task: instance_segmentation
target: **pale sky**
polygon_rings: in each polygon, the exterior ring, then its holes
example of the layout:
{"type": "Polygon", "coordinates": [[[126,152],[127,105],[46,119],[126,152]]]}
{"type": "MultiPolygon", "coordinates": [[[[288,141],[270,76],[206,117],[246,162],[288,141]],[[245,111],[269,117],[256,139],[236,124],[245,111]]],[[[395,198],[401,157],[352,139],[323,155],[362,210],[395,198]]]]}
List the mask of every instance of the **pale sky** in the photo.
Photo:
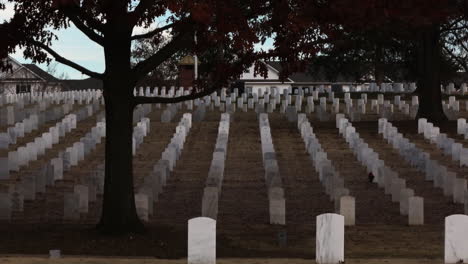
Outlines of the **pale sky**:
{"type": "MultiPolygon", "coordinates": [[[[104,71],[104,55],[102,47],[90,40],[79,30],[74,26],[64,30],[56,31],[59,40],[53,42],[51,47],[58,53],[64,57],[73,61],[93,71],[101,73],[104,71]]],[[[89,77],[69,67],[58,63],[56,75],[59,75],[63,73],[67,74],[69,79],[82,79],[89,77]]],[[[0,10],[0,21],[8,20],[13,16],[14,12],[12,3],[6,3],[6,10],[0,10]]],[[[13,58],[22,63],[31,63],[30,60],[23,59],[23,51],[18,48],[14,54],[10,54],[13,58]]],[[[271,47],[273,41],[269,40],[263,46],[259,44],[255,46],[258,49],[271,47]]],[[[140,28],[136,28],[133,34],[139,34],[144,32],[147,30],[140,28]]],[[[48,65],[44,64],[37,65],[46,71],[48,65]]],[[[1,3],[6,1],[0,0],[1,3]]],[[[160,21],[160,23],[164,23],[164,21],[160,21]]]]}

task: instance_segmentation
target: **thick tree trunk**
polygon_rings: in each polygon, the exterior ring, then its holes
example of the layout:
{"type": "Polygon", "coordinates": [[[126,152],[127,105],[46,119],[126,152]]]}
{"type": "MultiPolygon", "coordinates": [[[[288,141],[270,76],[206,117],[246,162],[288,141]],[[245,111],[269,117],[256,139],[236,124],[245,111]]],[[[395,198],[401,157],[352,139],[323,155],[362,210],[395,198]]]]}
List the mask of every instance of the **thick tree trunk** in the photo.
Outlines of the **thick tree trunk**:
{"type": "Polygon", "coordinates": [[[101,218],[97,228],[104,233],[115,234],[143,231],[143,226],[138,217],[136,212],[133,187],[132,148],[132,135],[133,127],[132,123],[133,113],[133,108],[130,98],[130,94],[116,93],[120,85],[114,81],[104,82],[104,89],[108,90],[113,88],[112,92],[107,92],[105,99],[106,122],[105,159],[105,177],[104,192],[101,218]]]}
{"type": "Polygon", "coordinates": [[[416,92],[419,96],[419,107],[417,115],[417,118],[426,118],[432,122],[437,122],[446,121],[447,119],[442,106],[442,96],[440,88],[441,81],[440,78],[440,71],[441,49],[439,40],[440,38],[439,24],[429,26],[421,31],[421,36],[419,41],[418,54],[418,80],[417,85],[418,87],[416,92]]]}
{"type": "Polygon", "coordinates": [[[106,119],[105,174],[103,205],[102,215],[97,228],[104,233],[111,234],[123,234],[133,232],[138,232],[143,230],[143,225],[137,215],[134,198],[132,166],[132,153],[133,111],[134,107],[133,100],[133,90],[134,82],[131,77],[130,66],[130,40],[117,38],[106,38],[105,52],[106,62],[106,70],[104,80],[104,92],[106,119]]]}
{"type": "Polygon", "coordinates": [[[374,68],[375,82],[380,86],[384,81],[384,77],[383,62],[383,47],[379,44],[376,45],[374,64],[374,68]]]}

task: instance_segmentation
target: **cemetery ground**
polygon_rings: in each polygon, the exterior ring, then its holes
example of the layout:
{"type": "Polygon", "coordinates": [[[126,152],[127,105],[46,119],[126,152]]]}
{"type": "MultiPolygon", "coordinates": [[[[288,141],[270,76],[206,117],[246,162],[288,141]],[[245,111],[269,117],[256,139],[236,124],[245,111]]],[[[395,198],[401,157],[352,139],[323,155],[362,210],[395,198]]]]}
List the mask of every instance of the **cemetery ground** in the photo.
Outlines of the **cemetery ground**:
{"type": "MultiPolygon", "coordinates": [[[[286,227],[268,224],[268,205],[266,189],[264,185],[260,146],[260,135],[255,112],[233,113],[223,189],[221,197],[217,227],[217,253],[219,258],[314,258],[315,240],[315,217],[320,214],[333,211],[333,204],[324,193],[305,151],[295,124],[287,121],[284,115],[277,113],[270,114],[270,123],[286,192],[287,210],[286,227]],[[287,246],[279,246],[277,235],[280,230],[287,230],[287,246]]],[[[70,183],[87,173],[103,159],[103,144],[99,145],[94,153],[67,174],[61,184],[56,184],[55,191],[48,190],[47,195],[59,195],[53,203],[54,197],[40,197],[34,202],[25,202],[25,214],[11,223],[1,225],[2,240],[0,254],[46,254],[49,249],[60,248],[63,255],[116,256],[143,256],[167,259],[187,257],[187,220],[200,215],[203,185],[207,175],[216,136],[217,126],[221,112],[209,110],[202,122],[195,122],[179,162],[162,195],[154,206],[155,214],[146,225],[148,229],[145,234],[135,234],[124,237],[103,237],[92,229],[98,217],[99,200],[90,204],[90,213],[81,217],[80,224],[64,224],[57,218],[54,223],[33,223],[38,213],[54,211],[53,205],[60,208],[60,193],[71,187],[70,183]]],[[[340,171],[349,171],[345,178],[357,198],[356,206],[357,225],[345,228],[345,255],[349,258],[440,258],[443,254],[443,218],[447,213],[462,213],[462,206],[455,205],[417,176],[417,172],[409,170],[407,177],[414,177],[414,186],[433,195],[437,210],[426,207],[425,225],[408,227],[405,218],[398,214],[398,205],[373,184],[368,183],[367,175],[344,145],[344,140],[339,138],[334,122],[313,122],[314,130],[340,171]]],[[[154,110],[149,116],[151,120],[151,132],[145,140],[134,159],[135,183],[151,170],[152,165],[169,140],[176,123],[160,123],[161,110],[154,110]]],[[[374,138],[376,147],[387,148],[386,143],[377,137],[377,122],[354,122],[367,142],[374,138]]],[[[392,122],[401,129],[414,134],[417,129],[416,121],[392,122]]],[[[456,122],[448,122],[441,126],[455,138],[456,122]]],[[[399,161],[394,153],[385,162],[399,161]]],[[[92,124],[94,120],[84,120],[83,129],[92,124]]],[[[430,148],[430,144],[421,140],[421,144],[430,148]]],[[[434,154],[438,154],[438,150],[430,149],[434,154]]],[[[179,120],[180,113],[172,120],[179,120]]],[[[314,119],[313,114],[308,117],[314,119]]]]}
{"type": "MultiPolygon", "coordinates": [[[[166,106],[152,108],[134,120],[136,125],[142,115],[150,119],[150,130],[136,150],[133,161],[135,194],[139,192],[174,134],[179,121],[184,118],[184,113],[192,112],[192,125],[186,136],[180,156],[163,189],[152,205],[153,211],[145,222],[146,232],[121,236],[103,236],[94,229],[101,211],[102,192],[97,191],[96,201],[89,201],[87,213],[81,213],[76,220],[64,220],[64,198],[67,193],[73,193],[75,184],[86,184],[89,175],[99,170],[104,161],[104,142],[103,138],[78,164],[63,172],[63,178],[56,180],[53,186],[47,185],[44,193],[37,193],[35,199],[25,199],[23,210],[13,210],[10,221],[1,220],[0,263],[47,263],[45,257],[51,249],[60,249],[66,263],[104,263],[112,256],[112,263],[187,263],[187,220],[201,216],[204,191],[217,140],[222,111],[212,105],[200,112],[200,105],[190,111],[184,102],[168,119],[166,106]]],[[[219,263],[309,263],[315,259],[316,217],[321,214],[336,212],[335,204],[328,196],[311,159],[305,148],[297,122],[289,122],[287,114],[278,110],[268,114],[272,140],[284,190],[286,214],[286,225],[270,225],[268,190],[266,184],[258,115],[252,108],[245,111],[239,108],[230,114],[229,135],[216,223],[216,255],[219,263]]],[[[378,132],[378,114],[367,105],[367,113],[352,123],[360,136],[406,183],[407,188],[412,188],[418,196],[424,197],[424,225],[408,226],[408,216],[401,215],[399,205],[375,183],[370,183],[366,169],[358,160],[339,131],[329,103],[327,113],[316,111],[306,114],[316,136],[331,162],[344,180],[344,185],[355,199],[356,226],[345,226],[345,251],[346,263],[440,263],[444,255],[444,218],[449,215],[464,213],[463,204],[456,204],[431,182],[425,180],[425,175],[409,164],[378,132]]],[[[10,174],[10,179],[0,181],[0,187],[5,191],[10,183],[19,183],[24,175],[34,174],[43,166],[90,131],[102,117],[102,105],[93,110],[91,114],[77,121],[77,128],[68,133],[36,160],[10,174]]],[[[467,178],[468,168],[460,166],[417,132],[419,123],[395,107],[392,124],[418,147],[429,153],[431,157],[462,178],[467,178]]],[[[5,156],[54,126],[55,122],[45,122],[38,130],[27,134],[0,154],[5,156]]],[[[437,125],[440,131],[464,146],[468,145],[463,136],[457,134],[457,121],[448,121],[437,125]]],[[[468,114],[462,106],[456,117],[467,118],[468,114]]],[[[71,106],[71,111],[77,111],[87,104],[71,106]]],[[[2,126],[0,132],[6,131],[8,126],[2,126]]],[[[340,113],[346,112],[341,104],[340,113]]],[[[60,259],[49,263],[62,263],[60,259]]],[[[401,98],[411,101],[410,96],[401,98]]]]}
{"type": "MultiPolygon", "coordinates": [[[[15,264],[77,264],[105,264],[109,263],[124,264],[185,264],[187,260],[183,259],[174,260],[166,259],[132,258],[96,258],[90,257],[86,258],[74,257],[69,257],[61,259],[49,259],[38,257],[23,257],[19,258],[9,257],[0,258],[0,263],[15,264]]],[[[217,260],[217,263],[222,264],[272,264],[306,264],[315,263],[309,259],[293,259],[289,258],[285,259],[280,258],[276,259],[244,258],[223,258],[217,260]]],[[[439,259],[399,259],[394,258],[390,259],[347,259],[345,263],[356,264],[438,264],[443,261],[439,259]]]]}

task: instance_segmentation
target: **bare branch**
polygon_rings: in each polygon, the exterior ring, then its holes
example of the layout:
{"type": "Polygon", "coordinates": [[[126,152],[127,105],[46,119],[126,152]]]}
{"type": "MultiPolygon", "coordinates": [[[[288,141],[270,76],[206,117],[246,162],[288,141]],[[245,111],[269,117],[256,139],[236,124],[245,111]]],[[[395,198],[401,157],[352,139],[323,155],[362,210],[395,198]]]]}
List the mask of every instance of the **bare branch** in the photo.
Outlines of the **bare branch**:
{"type": "Polygon", "coordinates": [[[137,64],[132,71],[133,76],[135,76],[137,80],[141,79],[155,68],[175,54],[177,52],[181,50],[191,43],[191,37],[192,35],[190,31],[186,31],[179,34],[175,38],[156,53],[147,59],[137,64]]]}
{"type": "Polygon", "coordinates": [[[84,33],[88,38],[102,46],[104,41],[104,38],[100,35],[96,33],[93,29],[85,25],[76,14],[75,12],[71,13],[66,12],[67,17],[74,23],[76,27],[84,33]]]}
{"type": "Polygon", "coordinates": [[[89,76],[94,78],[101,79],[103,78],[103,75],[89,70],[80,65],[77,64],[63,57],[56,52],[47,45],[44,44],[38,41],[32,40],[27,41],[35,46],[40,48],[44,50],[53,56],[56,61],[68,66],[69,66],[89,76]]]}
{"type": "Polygon", "coordinates": [[[446,26],[441,29],[442,34],[444,32],[455,30],[458,30],[455,28],[454,30],[453,26],[454,26],[461,22],[462,20],[463,22],[463,18],[459,18],[457,19],[453,22],[446,26]]]}
{"type": "Polygon", "coordinates": [[[176,24],[180,23],[180,21],[178,21],[159,28],[153,30],[147,33],[138,35],[135,35],[131,37],[131,40],[135,40],[147,38],[151,38],[157,34],[163,31],[171,28],[176,24]]]}
{"type": "Polygon", "coordinates": [[[453,53],[451,50],[444,46],[443,48],[450,56],[451,57],[457,62],[457,64],[465,70],[465,72],[468,72],[468,65],[460,58],[454,54],[453,53]]]}
{"type": "Polygon", "coordinates": [[[151,5],[155,3],[155,1],[153,0],[141,0],[137,6],[136,7],[134,11],[130,13],[130,17],[132,18],[132,24],[135,25],[136,25],[145,12],[149,9],[151,5]]]}
{"type": "Polygon", "coordinates": [[[77,6],[70,6],[72,7],[60,8],[61,13],[62,12],[74,22],[76,24],[75,22],[81,23],[82,24],[89,28],[92,32],[97,31],[101,32],[102,34],[104,31],[104,24],[103,24],[87,13],[81,7],[77,6]],[[72,17],[75,17],[74,21],[72,19],[72,17]],[[79,20],[79,22],[77,21],[75,20],[79,20]]]}

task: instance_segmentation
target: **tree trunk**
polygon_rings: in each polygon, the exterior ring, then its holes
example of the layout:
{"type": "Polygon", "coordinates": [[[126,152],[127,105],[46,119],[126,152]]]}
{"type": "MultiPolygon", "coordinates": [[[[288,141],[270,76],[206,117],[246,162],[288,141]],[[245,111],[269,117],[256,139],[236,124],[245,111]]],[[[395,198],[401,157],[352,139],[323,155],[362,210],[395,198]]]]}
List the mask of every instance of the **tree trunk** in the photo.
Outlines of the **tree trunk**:
{"type": "Polygon", "coordinates": [[[418,87],[416,92],[419,96],[419,110],[418,108],[417,118],[426,118],[432,122],[437,122],[446,121],[447,119],[442,106],[442,96],[440,88],[441,81],[440,76],[441,47],[439,42],[440,36],[439,25],[435,24],[427,27],[421,30],[418,51],[418,80],[417,85],[418,87]]]}
{"type": "Polygon", "coordinates": [[[375,80],[376,84],[380,86],[384,81],[384,77],[383,62],[383,49],[382,45],[378,44],[376,46],[375,55],[374,66],[374,70],[375,80]]]}
{"type": "Polygon", "coordinates": [[[130,43],[129,39],[110,38],[105,45],[106,70],[104,80],[104,91],[106,122],[105,169],[105,177],[103,203],[101,218],[97,228],[102,232],[108,234],[123,234],[133,232],[138,232],[143,230],[143,225],[137,215],[135,204],[133,185],[132,151],[133,115],[134,104],[133,103],[133,90],[134,82],[131,77],[130,66],[130,43]]]}

